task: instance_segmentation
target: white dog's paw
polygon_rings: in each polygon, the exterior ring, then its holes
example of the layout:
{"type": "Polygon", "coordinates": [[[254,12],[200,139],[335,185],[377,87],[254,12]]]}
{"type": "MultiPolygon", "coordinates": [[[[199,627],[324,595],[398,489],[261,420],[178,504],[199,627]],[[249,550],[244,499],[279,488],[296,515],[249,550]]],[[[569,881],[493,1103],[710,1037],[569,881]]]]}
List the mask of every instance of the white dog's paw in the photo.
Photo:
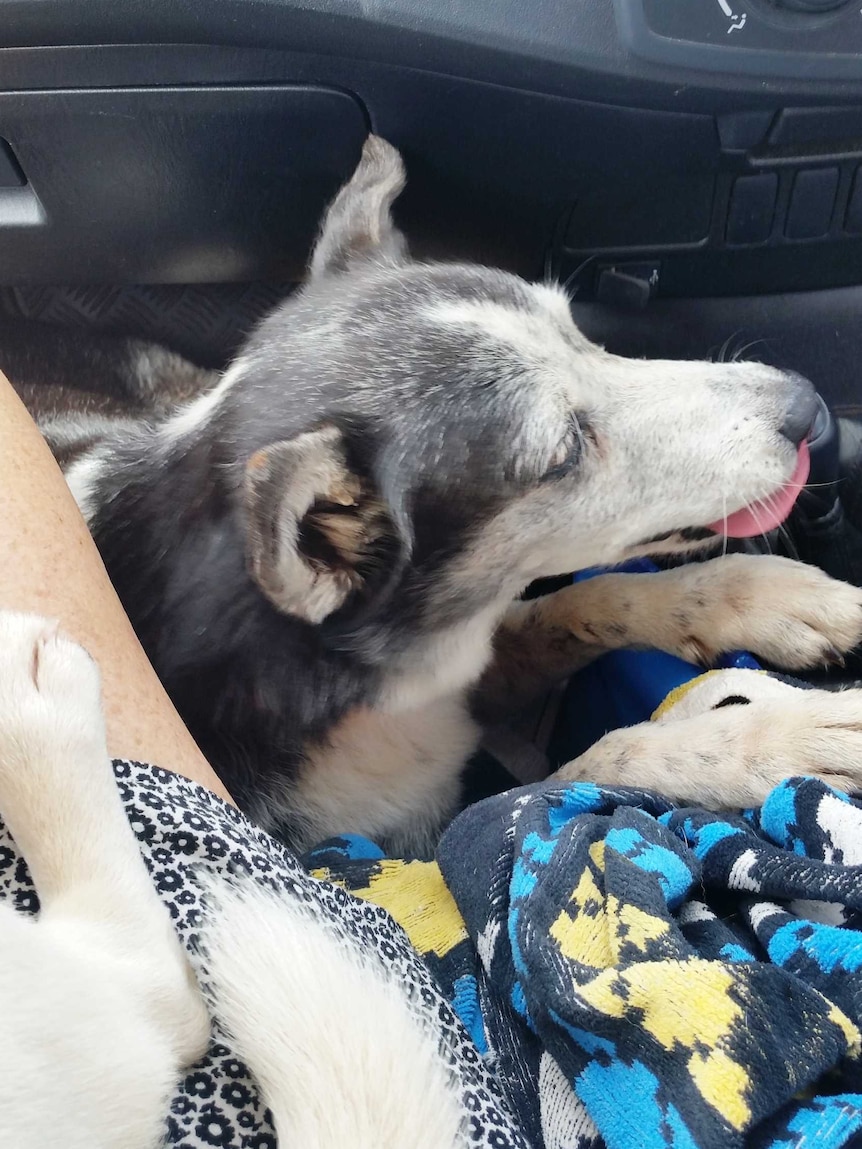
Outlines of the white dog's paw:
{"type": "Polygon", "coordinates": [[[833,579],[815,567],[776,556],[731,555],[691,568],[691,584],[686,581],[686,612],[690,632],[682,641],[682,656],[709,665],[720,652],[745,650],[784,670],[797,670],[837,662],[862,641],[862,589],[833,579]]]}
{"type": "MultiPolygon", "coordinates": [[[[562,780],[583,780],[611,786],[624,785],[654,790],[678,802],[716,809],[733,809],[761,804],[769,792],[786,778],[799,775],[813,776],[842,791],[853,792],[862,789],[862,689],[837,692],[798,689],[766,678],[760,699],[747,704],[725,705],[716,693],[716,709],[674,717],[672,711],[662,720],[612,731],[577,759],[562,767],[557,776],[562,780]]],[[[701,704],[711,688],[706,682],[701,691],[701,704]]]]}
{"type": "Polygon", "coordinates": [[[0,610],[0,774],[37,765],[42,756],[55,761],[59,753],[70,760],[92,761],[94,756],[106,757],[99,673],[96,663],[78,644],[63,636],[55,622],[36,616],[0,610]]]}

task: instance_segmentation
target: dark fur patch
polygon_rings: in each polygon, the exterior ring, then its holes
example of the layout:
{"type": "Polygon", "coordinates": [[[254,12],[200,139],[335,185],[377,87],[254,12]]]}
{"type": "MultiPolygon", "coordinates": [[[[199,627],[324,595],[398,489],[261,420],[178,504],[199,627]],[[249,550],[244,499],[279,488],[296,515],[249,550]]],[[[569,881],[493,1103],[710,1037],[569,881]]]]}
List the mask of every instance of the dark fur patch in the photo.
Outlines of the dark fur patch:
{"type": "Polygon", "coordinates": [[[667,531],[647,538],[637,545],[641,548],[673,540],[689,543],[706,542],[714,542],[720,537],[707,527],[688,527],[678,530],[667,531]]]}

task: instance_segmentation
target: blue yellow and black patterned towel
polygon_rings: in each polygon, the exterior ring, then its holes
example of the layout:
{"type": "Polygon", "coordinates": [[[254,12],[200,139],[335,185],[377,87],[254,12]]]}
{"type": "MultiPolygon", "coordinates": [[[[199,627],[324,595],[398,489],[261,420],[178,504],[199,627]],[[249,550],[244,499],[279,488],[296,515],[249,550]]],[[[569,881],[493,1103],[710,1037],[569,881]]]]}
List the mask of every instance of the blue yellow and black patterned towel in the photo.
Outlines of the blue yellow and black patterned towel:
{"type": "Polygon", "coordinates": [[[536,1149],[714,1149],[748,1145],[757,1149],[833,1149],[862,1143],[862,807],[813,779],[792,779],[775,789],[761,809],[735,817],[673,806],[647,791],[544,782],[491,798],[465,811],[448,829],[435,862],[391,860],[363,839],[338,839],[322,846],[306,859],[313,870],[388,908],[437,976],[481,1051],[492,1062],[536,1149]]]}

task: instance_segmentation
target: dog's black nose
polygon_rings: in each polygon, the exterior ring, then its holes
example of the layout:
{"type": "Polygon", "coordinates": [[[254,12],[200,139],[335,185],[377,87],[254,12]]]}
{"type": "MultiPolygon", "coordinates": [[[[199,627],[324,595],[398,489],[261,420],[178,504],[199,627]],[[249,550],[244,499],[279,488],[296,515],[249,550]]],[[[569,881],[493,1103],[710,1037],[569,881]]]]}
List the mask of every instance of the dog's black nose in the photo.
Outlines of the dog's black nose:
{"type": "Polygon", "coordinates": [[[812,429],[820,409],[820,398],[810,381],[798,374],[791,372],[787,374],[788,392],[784,417],[780,429],[782,434],[796,446],[806,439],[812,429]]]}

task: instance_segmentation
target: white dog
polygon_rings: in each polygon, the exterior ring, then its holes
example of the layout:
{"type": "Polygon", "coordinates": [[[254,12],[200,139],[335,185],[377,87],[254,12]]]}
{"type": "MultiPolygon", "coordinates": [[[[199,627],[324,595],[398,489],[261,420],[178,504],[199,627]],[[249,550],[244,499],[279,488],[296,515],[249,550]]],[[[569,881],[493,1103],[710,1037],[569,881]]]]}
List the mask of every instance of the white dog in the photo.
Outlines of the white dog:
{"type": "MultiPolygon", "coordinates": [[[[97,666],[80,647],[59,635],[55,625],[31,616],[0,612],[0,809],[31,871],[42,906],[37,920],[0,903],[0,1144],[9,1149],[153,1149],[161,1143],[167,1101],[183,1069],[206,1050],[210,1023],[200,990],[145,868],[116,789],[106,749],[97,666]]],[[[211,877],[207,884],[212,914],[202,929],[219,1020],[232,1036],[234,1049],[253,1070],[274,1117],[280,1143],[311,1149],[441,1149],[460,1144],[460,1107],[434,1036],[417,1021],[402,991],[379,962],[286,901],[255,887],[240,889],[211,877]]]]}

